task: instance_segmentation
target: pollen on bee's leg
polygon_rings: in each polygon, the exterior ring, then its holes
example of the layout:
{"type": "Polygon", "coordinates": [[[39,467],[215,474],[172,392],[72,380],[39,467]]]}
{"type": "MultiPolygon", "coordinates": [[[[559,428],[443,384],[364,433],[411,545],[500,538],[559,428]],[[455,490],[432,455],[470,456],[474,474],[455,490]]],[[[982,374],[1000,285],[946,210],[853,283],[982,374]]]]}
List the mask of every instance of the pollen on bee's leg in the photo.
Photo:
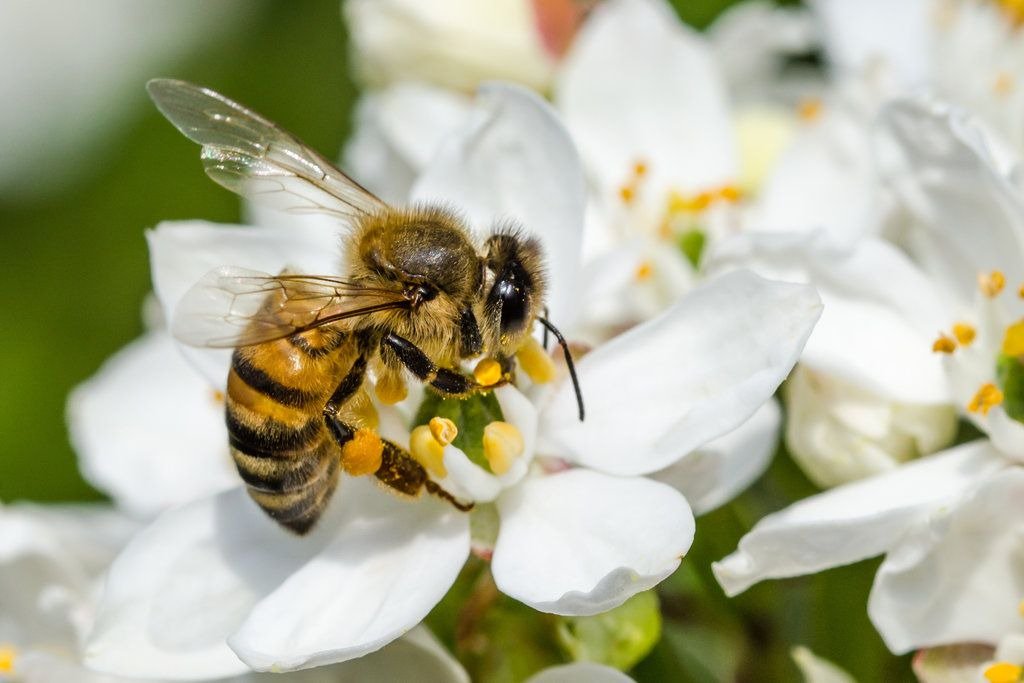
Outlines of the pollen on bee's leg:
{"type": "Polygon", "coordinates": [[[983,415],[987,415],[990,410],[1002,403],[1004,399],[1004,395],[1002,391],[992,383],[984,383],[978,390],[967,405],[967,410],[976,413],[980,412],[983,415]]]}
{"type": "Polygon", "coordinates": [[[500,475],[506,473],[515,461],[524,452],[525,444],[521,433],[515,426],[506,422],[496,421],[488,424],[484,429],[483,442],[484,455],[493,473],[500,475]]]}
{"type": "Polygon", "coordinates": [[[383,454],[383,444],[381,438],[375,431],[367,429],[359,429],[347,443],[342,447],[342,466],[346,473],[352,476],[361,476],[375,473],[381,466],[383,454]]]}
{"type": "Polygon", "coordinates": [[[379,378],[376,385],[375,390],[378,399],[386,405],[394,405],[404,400],[408,394],[408,390],[405,382],[399,374],[395,373],[386,373],[379,378]]]}
{"type": "Polygon", "coordinates": [[[533,382],[540,384],[552,381],[556,377],[555,364],[551,357],[537,340],[529,336],[515,354],[523,370],[533,382]]]}
{"type": "Polygon", "coordinates": [[[1022,672],[1022,667],[1008,662],[997,662],[987,667],[983,673],[985,679],[990,683],[1016,683],[1021,680],[1022,672]]]}
{"type": "MultiPolygon", "coordinates": [[[[447,477],[447,470],[444,464],[444,446],[439,439],[435,437],[433,427],[426,425],[420,425],[413,429],[410,438],[410,455],[433,475],[439,478],[447,477]]],[[[446,426],[438,431],[446,432],[446,426]]],[[[442,437],[449,435],[442,433],[442,437]]],[[[433,418],[436,420],[444,418],[433,418]]]]}
{"type": "Polygon", "coordinates": [[[989,298],[993,298],[1000,294],[1005,286],[1006,282],[1005,275],[1000,270],[996,270],[986,273],[979,273],[978,278],[978,285],[981,292],[989,298]]]}
{"type": "Polygon", "coordinates": [[[478,384],[487,387],[495,384],[502,379],[502,368],[499,362],[491,358],[485,358],[478,362],[473,372],[474,378],[478,384]]]}
{"type": "Polygon", "coordinates": [[[12,674],[14,671],[14,665],[18,654],[16,649],[12,645],[4,644],[0,644],[0,674],[12,674]]]}

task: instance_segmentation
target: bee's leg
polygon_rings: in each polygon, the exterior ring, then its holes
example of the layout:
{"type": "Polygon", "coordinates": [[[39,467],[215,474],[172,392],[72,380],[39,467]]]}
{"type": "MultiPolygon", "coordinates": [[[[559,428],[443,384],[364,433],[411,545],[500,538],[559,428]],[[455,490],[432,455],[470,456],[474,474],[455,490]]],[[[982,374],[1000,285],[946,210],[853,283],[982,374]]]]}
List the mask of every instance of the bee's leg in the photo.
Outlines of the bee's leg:
{"type": "Polygon", "coordinates": [[[471,378],[459,372],[446,368],[440,368],[420,349],[410,341],[390,332],[381,341],[383,347],[393,352],[405,367],[421,380],[430,384],[433,389],[446,396],[465,397],[482,390],[488,390],[493,387],[484,387],[471,378]]]}
{"type": "Polygon", "coordinates": [[[365,378],[367,362],[365,355],[360,355],[335,390],[323,408],[323,416],[325,423],[341,450],[341,464],[346,473],[353,476],[360,476],[376,472],[381,466],[383,448],[382,439],[372,430],[355,428],[342,420],[339,415],[340,410],[359,390],[365,378]]]}
{"type": "Polygon", "coordinates": [[[375,475],[380,482],[399,494],[412,497],[418,496],[423,490],[445,500],[461,511],[468,511],[473,508],[473,503],[462,503],[430,478],[425,468],[406,451],[390,441],[383,440],[383,455],[381,465],[375,475]]]}

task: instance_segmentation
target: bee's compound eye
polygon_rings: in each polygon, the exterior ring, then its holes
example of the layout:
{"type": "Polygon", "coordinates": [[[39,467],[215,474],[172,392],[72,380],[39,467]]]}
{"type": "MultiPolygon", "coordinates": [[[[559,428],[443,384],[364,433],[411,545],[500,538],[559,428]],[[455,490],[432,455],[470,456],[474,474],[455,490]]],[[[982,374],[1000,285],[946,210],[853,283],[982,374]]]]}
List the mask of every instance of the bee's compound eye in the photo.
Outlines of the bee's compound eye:
{"type": "Polygon", "coordinates": [[[527,284],[528,278],[520,265],[513,261],[504,269],[499,278],[495,283],[488,298],[491,303],[500,306],[500,327],[502,334],[515,333],[521,331],[526,321],[528,290],[527,284]]]}

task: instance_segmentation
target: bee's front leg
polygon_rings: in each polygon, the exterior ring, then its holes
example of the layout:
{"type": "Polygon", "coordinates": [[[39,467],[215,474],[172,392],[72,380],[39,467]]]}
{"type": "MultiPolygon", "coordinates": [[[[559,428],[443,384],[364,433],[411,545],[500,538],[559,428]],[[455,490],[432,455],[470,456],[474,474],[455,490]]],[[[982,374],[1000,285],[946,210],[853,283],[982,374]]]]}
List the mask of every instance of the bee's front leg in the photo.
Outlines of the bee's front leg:
{"type": "Polygon", "coordinates": [[[428,383],[436,391],[446,396],[457,397],[466,397],[481,391],[489,390],[493,387],[481,385],[472,378],[454,370],[437,366],[420,348],[410,341],[393,333],[388,333],[381,341],[382,348],[390,350],[409,371],[422,381],[428,383]]]}

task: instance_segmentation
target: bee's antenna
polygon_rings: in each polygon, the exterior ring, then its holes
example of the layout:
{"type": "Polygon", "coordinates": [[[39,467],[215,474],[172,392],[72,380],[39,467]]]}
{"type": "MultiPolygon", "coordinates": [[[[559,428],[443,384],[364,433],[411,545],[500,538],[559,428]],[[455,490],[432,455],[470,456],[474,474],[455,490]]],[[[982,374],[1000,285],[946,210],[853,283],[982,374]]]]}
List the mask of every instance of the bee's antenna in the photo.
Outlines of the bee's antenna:
{"type": "Polygon", "coordinates": [[[579,421],[584,421],[585,412],[583,398],[572,356],[567,343],[564,337],[555,326],[544,317],[538,316],[537,319],[546,329],[551,331],[562,348],[569,373],[573,383],[579,410],[579,421]]]}
{"type": "MultiPolygon", "coordinates": [[[[544,328],[542,340],[542,345],[546,352],[548,346],[548,337],[549,331],[547,327],[544,328]]],[[[549,316],[549,309],[545,304],[543,311],[545,318],[549,316]]]]}

